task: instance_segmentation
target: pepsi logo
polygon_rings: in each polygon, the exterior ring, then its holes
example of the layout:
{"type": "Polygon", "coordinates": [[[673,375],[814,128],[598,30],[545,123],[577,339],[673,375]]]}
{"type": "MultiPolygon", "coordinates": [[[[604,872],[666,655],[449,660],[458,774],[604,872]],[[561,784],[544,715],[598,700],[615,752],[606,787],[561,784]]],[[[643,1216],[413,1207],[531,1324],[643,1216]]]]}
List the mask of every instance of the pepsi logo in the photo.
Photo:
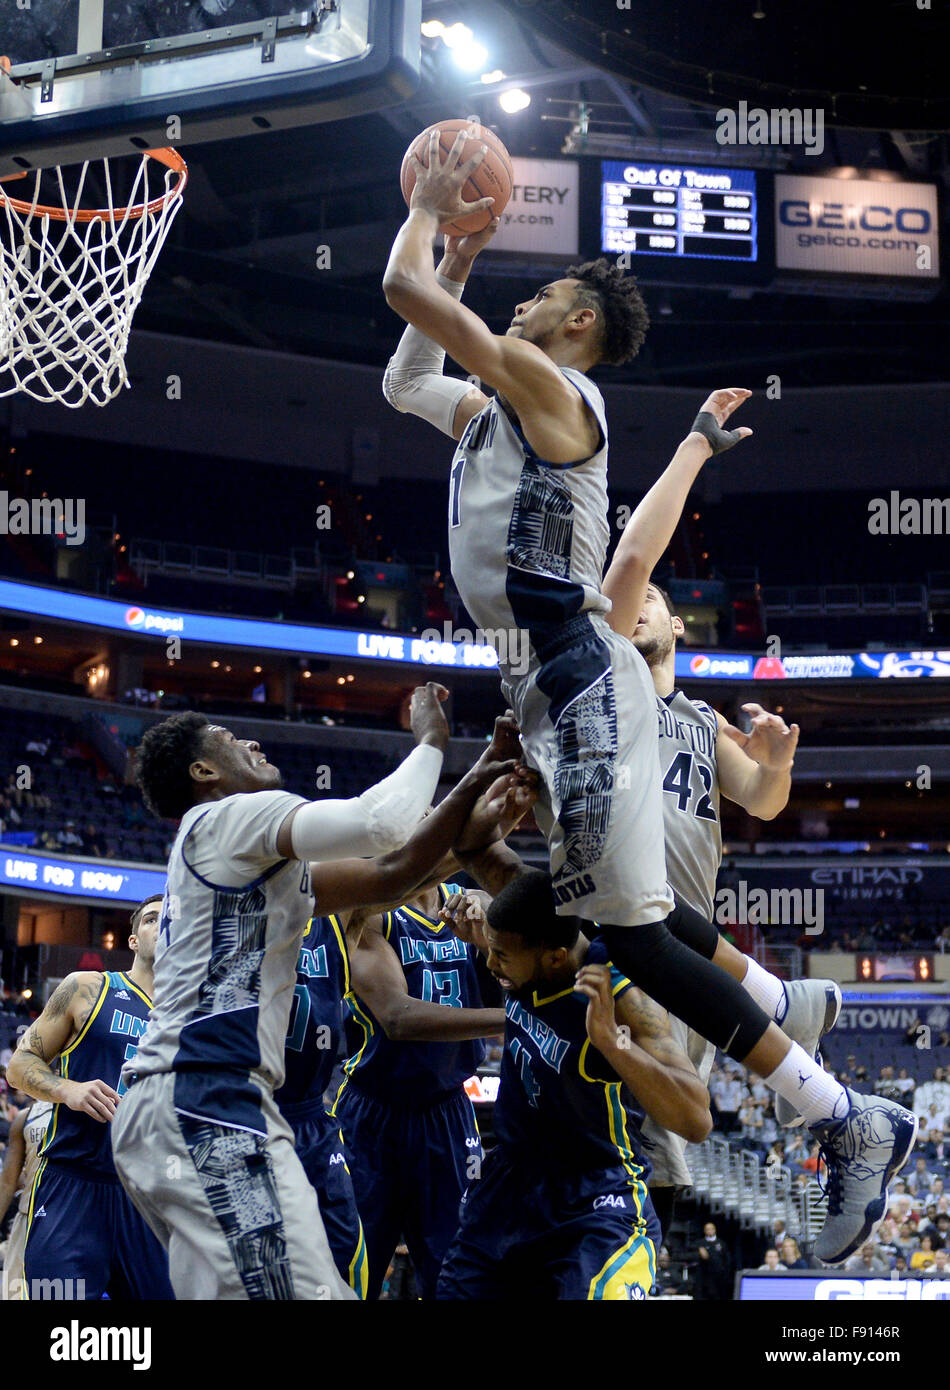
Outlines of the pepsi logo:
{"type": "Polygon", "coordinates": [[[145,613],[141,608],[135,607],[131,607],[126,611],[125,620],[128,626],[133,627],[138,627],[143,625],[145,621],[145,613]]]}
{"type": "Polygon", "coordinates": [[[711,670],[711,661],[709,657],[705,655],[697,654],[690,659],[690,670],[693,675],[705,675],[711,670]]]}

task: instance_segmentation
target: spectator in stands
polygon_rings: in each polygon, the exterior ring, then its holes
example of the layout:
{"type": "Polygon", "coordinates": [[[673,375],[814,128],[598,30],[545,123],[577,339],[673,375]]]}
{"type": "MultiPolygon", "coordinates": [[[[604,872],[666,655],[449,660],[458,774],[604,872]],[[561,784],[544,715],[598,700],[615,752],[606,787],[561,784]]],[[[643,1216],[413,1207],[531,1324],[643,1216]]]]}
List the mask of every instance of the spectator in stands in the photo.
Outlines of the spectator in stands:
{"type": "Polygon", "coordinates": [[[718,1070],[714,1087],[712,1077],[710,1089],[718,1112],[717,1127],[723,1134],[729,1134],[735,1131],[738,1125],[738,1113],[742,1100],[743,1088],[736,1069],[730,1064],[718,1070]]]}
{"type": "Polygon", "coordinates": [[[900,1067],[895,1085],[899,1089],[900,1103],[906,1107],[911,1108],[916,1084],[915,1080],[910,1076],[906,1067],[900,1067]]]}
{"type": "Polygon", "coordinates": [[[928,1170],[926,1157],[922,1154],[918,1154],[915,1158],[915,1165],[913,1170],[907,1178],[907,1188],[913,1197],[918,1198],[929,1194],[933,1180],[933,1176],[928,1170]]]}
{"type": "Polygon", "coordinates": [[[938,1116],[942,1125],[950,1112],[950,1082],[947,1081],[945,1067],[937,1066],[934,1070],[932,1079],[919,1085],[915,1091],[913,1109],[920,1116],[926,1115],[931,1104],[936,1104],[938,1116]]]}
{"type": "Polygon", "coordinates": [[[652,1293],[656,1296],[681,1292],[683,1284],[682,1273],[674,1268],[669,1251],[666,1246],[661,1246],[657,1256],[655,1281],[652,1293]]]}
{"type": "Polygon", "coordinates": [[[922,1025],[919,1018],[919,1014],[915,1014],[914,1019],[905,1031],[904,1038],[905,1044],[916,1048],[920,1035],[919,1031],[922,1025]]]}
{"type": "Polygon", "coordinates": [[[40,834],[38,843],[40,848],[46,850],[55,852],[62,848],[55,832],[51,830],[44,831],[40,834]]]}
{"type": "Polygon", "coordinates": [[[909,1270],[906,1256],[900,1253],[895,1259],[892,1277],[904,1278],[909,1276],[909,1270]]]}
{"type": "Polygon", "coordinates": [[[937,1225],[937,1206],[935,1200],[927,1203],[924,1215],[920,1223],[919,1232],[922,1238],[926,1234],[930,1239],[934,1250],[942,1247],[943,1241],[937,1225]]]}
{"type": "Polygon", "coordinates": [[[809,1267],[807,1262],[802,1255],[796,1239],[790,1235],[786,1235],[782,1242],[780,1255],[782,1266],[786,1269],[805,1269],[809,1267]]]}
{"type": "Polygon", "coordinates": [[[80,833],[82,853],[88,857],[102,858],[102,850],[98,833],[94,824],[90,821],[80,833]]]}
{"type": "Polygon", "coordinates": [[[910,1255],[910,1271],[923,1271],[935,1263],[935,1253],[933,1249],[933,1242],[929,1236],[924,1235],[920,1239],[920,1247],[910,1255]]]}
{"type": "Polygon", "coordinates": [[[31,754],[37,759],[42,762],[47,758],[52,741],[52,738],[48,736],[42,736],[30,740],[26,743],[25,750],[28,755],[31,754]]]}
{"type": "Polygon", "coordinates": [[[942,927],[935,940],[935,948],[940,954],[950,952],[950,924],[942,927]]]}
{"type": "Polygon", "coordinates": [[[874,1093],[888,1099],[900,1102],[901,1096],[901,1091],[894,1075],[894,1068],[890,1064],[880,1067],[879,1075],[874,1084],[874,1093]]]}
{"type": "Polygon", "coordinates": [[[892,1217],[888,1216],[882,1224],[877,1234],[877,1253],[893,1267],[893,1263],[902,1252],[899,1242],[899,1230],[892,1217]]]}
{"type": "MultiPolygon", "coordinates": [[[[942,1128],[934,1128],[929,1131],[924,1147],[924,1154],[929,1164],[943,1163],[950,1156],[942,1128]]],[[[942,1183],[942,1178],[934,1180],[942,1183]]]]}
{"type": "Polygon", "coordinates": [[[921,1277],[927,1279],[933,1278],[950,1279],[950,1253],[944,1249],[935,1250],[933,1265],[925,1269],[921,1277]]]}
{"type": "Polygon", "coordinates": [[[774,1107],[771,1099],[762,1104],[762,1126],[760,1132],[763,1144],[770,1146],[780,1138],[780,1131],[775,1116],[774,1107]]]}
{"type": "Polygon", "coordinates": [[[80,836],[76,831],[75,822],[71,820],[68,820],[60,837],[62,847],[66,849],[82,849],[82,840],[80,836]]]}
{"type": "Polygon", "coordinates": [[[823,1166],[820,1156],[820,1145],[816,1142],[811,1145],[809,1150],[808,1155],[802,1163],[802,1168],[807,1174],[817,1177],[819,1171],[823,1166]]]}
{"type": "Polygon", "coordinates": [[[950,1214],[938,1211],[933,1223],[936,1234],[934,1241],[935,1248],[941,1248],[950,1249],[950,1214]]]}
{"type": "Polygon", "coordinates": [[[744,1147],[764,1151],[764,1147],[761,1141],[762,1117],[761,1110],[749,1095],[745,1100],[738,1114],[739,1131],[744,1147]]]}
{"type": "Polygon", "coordinates": [[[784,1161],[794,1169],[803,1169],[804,1162],[809,1156],[809,1147],[801,1130],[793,1130],[785,1142],[784,1161]]]}
{"type": "Polygon", "coordinates": [[[732,1273],[732,1259],[725,1244],[718,1235],[714,1222],[705,1222],[702,1241],[697,1250],[699,1261],[696,1272],[695,1293],[696,1300],[729,1301],[732,1297],[731,1277],[732,1273]]]}
{"type": "Polygon", "coordinates": [[[759,1270],[766,1271],[776,1272],[784,1268],[780,1263],[778,1250],[770,1247],[764,1252],[763,1263],[759,1266],[759,1270]]]}
{"type": "Polygon", "coordinates": [[[889,1272],[889,1265],[879,1256],[871,1242],[866,1242],[861,1248],[845,1262],[845,1270],[858,1272],[865,1276],[878,1277],[889,1272]]]}

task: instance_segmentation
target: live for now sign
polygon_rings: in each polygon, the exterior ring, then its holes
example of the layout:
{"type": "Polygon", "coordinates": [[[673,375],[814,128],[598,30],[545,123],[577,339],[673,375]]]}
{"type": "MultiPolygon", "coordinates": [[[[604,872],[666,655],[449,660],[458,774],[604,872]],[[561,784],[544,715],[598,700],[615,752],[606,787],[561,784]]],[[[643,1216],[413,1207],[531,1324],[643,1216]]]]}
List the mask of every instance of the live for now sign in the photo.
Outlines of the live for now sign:
{"type": "Polygon", "coordinates": [[[933,279],[939,276],[939,224],[936,186],[927,184],[777,174],[775,182],[776,266],[781,269],[933,279]]]}

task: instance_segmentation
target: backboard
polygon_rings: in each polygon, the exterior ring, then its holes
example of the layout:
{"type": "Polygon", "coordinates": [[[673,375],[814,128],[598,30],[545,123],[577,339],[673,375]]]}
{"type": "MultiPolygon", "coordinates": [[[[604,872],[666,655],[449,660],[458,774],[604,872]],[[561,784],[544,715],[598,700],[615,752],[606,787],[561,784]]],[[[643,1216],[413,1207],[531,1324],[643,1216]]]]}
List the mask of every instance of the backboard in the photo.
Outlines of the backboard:
{"type": "Polygon", "coordinates": [[[184,150],[197,143],[342,118],[405,100],[417,87],[420,61],[421,0],[174,0],[4,0],[0,50],[11,61],[9,73],[0,73],[0,177],[32,169],[178,144],[184,150]]]}

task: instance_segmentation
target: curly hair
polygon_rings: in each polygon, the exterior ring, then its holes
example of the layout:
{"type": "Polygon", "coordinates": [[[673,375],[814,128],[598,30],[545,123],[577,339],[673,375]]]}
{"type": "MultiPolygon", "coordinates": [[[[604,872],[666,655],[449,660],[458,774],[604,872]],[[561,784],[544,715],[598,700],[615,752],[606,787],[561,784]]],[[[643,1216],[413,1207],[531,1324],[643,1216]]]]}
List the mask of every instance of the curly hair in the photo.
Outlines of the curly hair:
{"type": "Polygon", "coordinates": [[[147,730],[138,751],[136,765],[136,778],[149,810],[162,819],[179,820],[194,802],[194,788],[189,771],[190,765],[201,756],[203,734],[209,723],[203,714],[191,711],[171,716],[147,730]]]}
{"type": "Polygon", "coordinates": [[[605,257],[567,268],[564,277],[581,281],[574,304],[596,309],[602,321],[598,361],[612,365],[621,365],[634,357],[642,346],[650,323],[648,311],[633,276],[625,274],[605,257]]]}
{"type": "Polygon", "coordinates": [[[577,916],[557,915],[552,876],[548,871],[527,867],[507,883],[490,904],[487,913],[488,924],[496,931],[504,931],[520,936],[528,947],[566,948],[571,949],[576,944],[580,929],[580,920],[577,916]]]}

